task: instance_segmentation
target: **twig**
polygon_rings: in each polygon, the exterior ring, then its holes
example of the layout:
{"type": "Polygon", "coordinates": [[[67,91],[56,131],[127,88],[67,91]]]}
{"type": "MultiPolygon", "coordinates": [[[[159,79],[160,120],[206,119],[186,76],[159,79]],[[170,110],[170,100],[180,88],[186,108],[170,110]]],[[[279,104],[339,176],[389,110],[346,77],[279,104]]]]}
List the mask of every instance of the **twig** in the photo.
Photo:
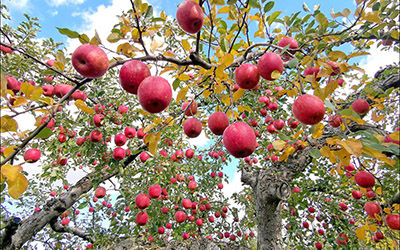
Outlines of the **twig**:
{"type": "Polygon", "coordinates": [[[140,24],[139,19],[137,15],[135,6],[133,0],[130,0],[130,2],[131,2],[135,17],[137,29],[138,29],[139,37],[139,41],[141,44],[146,55],[150,55],[149,54],[144,44],[143,38],[142,35],[142,30],[140,28],[140,24]]]}

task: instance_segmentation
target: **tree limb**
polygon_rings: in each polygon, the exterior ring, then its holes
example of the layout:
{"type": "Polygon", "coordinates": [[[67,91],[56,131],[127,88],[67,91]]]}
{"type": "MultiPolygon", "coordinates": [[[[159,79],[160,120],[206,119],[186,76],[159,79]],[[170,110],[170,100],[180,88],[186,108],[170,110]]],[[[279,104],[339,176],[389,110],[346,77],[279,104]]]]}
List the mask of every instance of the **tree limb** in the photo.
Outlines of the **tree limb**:
{"type": "Polygon", "coordinates": [[[55,218],[50,221],[50,225],[52,229],[56,232],[63,233],[70,233],[75,235],[83,239],[92,243],[94,243],[93,239],[90,238],[88,233],[86,233],[83,231],[77,228],[70,227],[66,226],[62,226],[57,222],[57,218],[55,218]]]}

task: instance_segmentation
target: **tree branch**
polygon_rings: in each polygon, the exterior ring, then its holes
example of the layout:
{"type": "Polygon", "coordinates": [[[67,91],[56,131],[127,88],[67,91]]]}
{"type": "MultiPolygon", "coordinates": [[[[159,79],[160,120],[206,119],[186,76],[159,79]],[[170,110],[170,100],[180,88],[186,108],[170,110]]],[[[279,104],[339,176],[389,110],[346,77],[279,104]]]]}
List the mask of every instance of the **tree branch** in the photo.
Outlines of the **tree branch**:
{"type": "Polygon", "coordinates": [[[93,239],[90,238],[88,233],[86,233],[83,231],[77,228],[70,227],[66,226],[62,226],[57,222],[57,218],[55,218],[50,221],[50,225],[52,229],[56,232],[63,233],[70,233],[75,235],[83,239],[92,243],[94,243],[93,239]]]}

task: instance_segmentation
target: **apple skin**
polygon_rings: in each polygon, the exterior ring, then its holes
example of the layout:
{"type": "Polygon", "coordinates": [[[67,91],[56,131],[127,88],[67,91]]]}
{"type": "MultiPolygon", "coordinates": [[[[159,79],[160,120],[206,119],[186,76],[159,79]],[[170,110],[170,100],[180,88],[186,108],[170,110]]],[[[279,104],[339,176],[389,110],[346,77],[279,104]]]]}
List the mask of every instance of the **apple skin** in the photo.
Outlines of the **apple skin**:
{"type": "Polygon", "coordinates": [[[121,133],[119,134],[117,134],[114,139],[114,141],[117,146],[122,146],[126,143],[126,139],[127,140],[125,135],[121,133]]]}
{"type": "Polygon", "coordinates": [[[184,199],[183,199],[181,203],[182,207],[184,207],[186,209],[190,209],[192,206],[192,201],[191,203],[190,199],[186,199],[188,198],[184,199]]]}
{"type": "Polygon", "coordinates": [[[140,209],[144,209],[148,207],[150,203],[150,199],[148,195],[146,194],[139,194],[135,199],[135,205],[140,209]]]}
{"type": "Polygon", "coordinates": [[[51,97],[53,96],[53,92],[54,88],[52,85],[45,85],[42,87],[43,93],[43,95],[46,96],[51,97]]]}
{"type": "Polygon", "coordinates": [[[9,89],[13,91],[15,93],[17,93],[20,89],[21,83],[17,81],[14,77],[6,75],[5,76],[5,77],[7,81],[7,89],[9,89]]]}
{"type": "Polygon", "coordinates": [[[74,92],[71,96],[72,99],[76,100],[80,99],[78,100],[86,101],[87,97],[87,95],[84,91],[78,90],[74,92]]]}
{"type": "Polygon", "coordinates": [[[124,133],[127,138],[134,138],[136,135],[136,130],[135,128],[127,127],[124,129],[124,133]]]}
{"type": "Polygon", "coordinates": [[[95,191],[95,197],[100,198],[101,198],[105,197],[106,193],[106,189],[103,187],[98,187],[95,191]]]}
{"type": "MultiPolygon", "coordinates": [[[[279,41],[278,46],[283,48],[289,45],[289,49],[298,49],[298,44],[296,40],[294,38],[290,37],[284,37],[279,41]]],[[[285,60],[289,60],[291,59],[294,52],[288,52],[284,54],[283,57],[285,60]]]]}
{"type": "Polygon", "coordinates": [[[197,103],[193,100],[193,101],[186,102],[182,104],[182,111],[185,111],[185,115],[188,116],[192,116],[196,114],[197,112],[197,107],[198,107],[197,103]],[[191,105],[189,106],[191,107],[187,108],[189,104],[191,105]]]}
{"type": "Polygon", "coordinates": [[[373,175],[368,172],[364,171],[360,171],[356,173],[354,177],[356,183],[361,187],[366,188],[370,188],[374,186],[375,184],[375,179],[373,175]]]}
{"type": "Polygon", "coordinates": [[[243,122],[237,122],[232,124],[226,128],[223,134],[223,144],[230,154],[237,158],[242,158],[246,157],[250,155],[255,151],[257,143],[255,134],[252,128],[247,124],[243,122]]]}
{"type": "Polygon", "coordinates": [[[150,198],[158,198],[161,194],[161,187],[157,184],[153,185],[148,188],[148,191],[150,198]]]}
{"type": "Polygon", "coordinates": [[[369,111],[370,107],[368,102],[364,99],[358,99],[352,103],[352,108],[356,113],[361,114],[365,114],[369,111]]]}
{"type": "Polygon", "coordinates": [[[332,73],[329,75],[334,76],[335,76],[339,74],[340,72],[340,67],[336,64],[338,63],[334,62],[330,61],[332,62],[328,62],[328,64],[331,68],[332,69],[332,73]]]}
{"type": "Polygon", "coordinates": [[[125,159],[126,153],[125,149],[121,148],[122,147],[118,147],[113,150],[113,156],[114,160],[119,161],[121,161],[124,157],[125,159]]]}
{"type": "Polygon", "coordinates": [[[60,98],[61,98],[67,94],[67,93],[73,89],[73,86],[65,84],[58,84],[54,87],[53,92],[53,94],[60,98]]]}
{"type": "Polygon", "coordinates": [[[100,142],[102,138],[102,134],[99,130],[95,130],[91,132],[89,136],[90,140],[95,143],[100,142]]]}
{"type": "MultiPolygon", "coordinates": [[[[0,51],[1,51],[5,54],[12,54],[13,50],[12,49],[2,45],[0,45],[0,51]]],[[[10,44],[6,44],[10,46],[12,45],[10,44]]]]}
{"type": "Polygon", "coordinates": [[[304,70],[304,74],[305,76],[309,75],[313,75],[315,77],[316,81],[318,81],[322,78],[321,77],[317,77],[318,74],[320,70],[318,67],[312,66],[314,67],[308,67],[304,70]]]}
{"type": "Polygon", "coordinates": [[[176,17],[178,24],[182,29],[183,30],[188,33],[194,34],[200,31],[202,27],[203,23],[204,14],[202,9],[199,4],[195,2],[190,0],[186,0],[179,5],[176,13],[176,17]]]}
{"type": "Polygon", "coordinates": [[[140,61],[134,60],[126,62],[125,62],[121,68],[119,75],[120,83],[123,89],[132,94],[137,94],[138,88],[143,80],[148,77],[152,75],[147,65],[140,61]]]}
{"type": "Polygon", "coordinates": [[[265,79],[270,81],[277,80],[272,78],[271,74],[276,70],[282,73],[284,69],[283,62],[282,58],[277,54],[272,52],[268,52],[261,56],[258,62],[257,67],[259,74],[265,79]]]}
{"type": "Polygon", "coordinates": [[[208,126],[211,131],[216,135],[221,135],[223,134],[225,129],[229,126],[229,119],[227,115],[225,113],[221,112],[215,112],[209,117],[208,122],[208,126]]]}
{"type": "Polygon", "coordinates": [[[174,216],[176,221],[179,223],[181,223],[185,221],[186,219],[186,214],[182,211],[178,211],[174,214],[176,215],[174,216]]]}
{"type": "Polygon", "coordinates": [[[400,230],[400,218],[399,214],[387,214],[385,218],[386,224],[387,224],[389,228],[396,230],[400,230]]]}
{"type": "Polygon", "coordinates": [[[295,118],[304,124],[309,125],[313,125],[319,123],[323,118],[325,114],[325,109],[324,104],[321,99],[316,96],[307,94],[306,94],[297,98],[293,104],[292,109],[295,118]]]}
{"type": "Polygon", "coordinates": [[[143,211],[142,211],[138,213],[136,217],[136,224],[140,226],[146,225],[148,221],[149,217],[147,213],[143,211]]]}
{"type": "Polygon", "coordinates": [[[27,162],[32,163],[37,162],[40,158],[41,154],[40,150],[36,149],[37,148],[34,148],[27,150],[24,155],[24,160],[27,162]]]}
{"type": "Polygon", "coordinates": [[[352,193],[353,198],[356,199],[360,199],[362,197],[362,193],[360,191],[356,190],[355,189],[352,193]]]}
{"type": "Polygon", "coordinates": [[[83,76],[89,78],[98,78],[104,75],[107,70],[109,65],[109,61],[107,55],[102,49],[97,46],[89,44],[83,44],[78,47],[73,53],[71,58],[72,64],[76,71],[80,73],[83,76]]]}
{"type": "Polygon", "coordinates": [[[200,121],[198,119],[194,118],[190,118],[184,121],[183,128],[184,132],[188,137],[193,138],[194,138],[200,135],[202,129],[202,125],[200,121]]]}
{"type": "Polygon", "coordinates": [[[375,214],[379,215],[380,213],[380,206],[378,204],[370,202],[368,202],[364,204],[364,209],[368,215],[369,217],[374,218],[375,218],[375,214]]]}
{"type": "Polygon", "coordinates": [[[334,116],[330,116],[328,120],[328,122],[331,126],[337,128],[335,127],[339,127],[342,123],[342,120],[340,115],[332,115],[334,116]]]}
{"type": "Polygon", "coordinates": [[[273,126],[278,130],[280,130],[285,126],[285,122],[281,119],[279,119],[273,122],[273,126]]]}
{"type": "Polygon", "coordinates": [[[159,113],[168,107],[171,101],[172,97],[172,90],[170,85],[168,81],[161,77],[157,76],[150,76],[142,81],[138,89],[138,98],[140,103],[144,110],[150,113],[159,113]]]}
{"type": "Polygon", "coordinates": [[[257,86],[258,82],[259,84],[260,75],[256,66],[252,64],[245,64],[247,63],[240,65],[235,71],[235,81],[238,85],[240,88],[247,89],[252,89],[257,86]]]}

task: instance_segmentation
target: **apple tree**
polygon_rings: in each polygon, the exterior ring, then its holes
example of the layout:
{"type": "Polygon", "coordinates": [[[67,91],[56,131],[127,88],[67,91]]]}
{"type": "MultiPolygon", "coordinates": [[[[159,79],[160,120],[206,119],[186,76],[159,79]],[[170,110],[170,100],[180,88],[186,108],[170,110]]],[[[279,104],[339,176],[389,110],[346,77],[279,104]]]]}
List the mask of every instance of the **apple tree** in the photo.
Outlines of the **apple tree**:
{"type": "MultiPolygon", "coordinates": [[[[286,16],[274,8],[274,1],[258,0],[188,0],[178,4],[175,16],[168,16],[163,10],[159,16],[154,15],[152,6],[139,0],[131,0],[131,8],[122,13],[105,41],[97,34],[81,34],[66,27],[58,28],[59,32],[82,43],[71,52],[52,39],[35,39],[40,27],[36,19],[29,17],[16,28],[5,24],[1,26],[1,207],[2,228],[0,241],[6,250],[41,246],[49,248],[107,247],[127,239],[148,245],[164,246],[195,238],[223,246],[268,249],[308,247],[389,248],[398,246],[400,225],[399,160],[399,64],[385,65],[371,78],[358,62],[369,54],[370,47],[399,52],[398,7],[393,1],[357,0],[353,10],[345,9],[339,12],[324,13],[315,5],[312,11],[305,3],[302,11],[286,16]],[[236,157],[244,188],[230,197],[224,195],[225,169],[234,167],[236,157]],[[194,138],[207,138],[207,146],[197,146],[194,138]]],[[[2,5],[2,18],[9,19],[6,8],[2,5]]]]}

